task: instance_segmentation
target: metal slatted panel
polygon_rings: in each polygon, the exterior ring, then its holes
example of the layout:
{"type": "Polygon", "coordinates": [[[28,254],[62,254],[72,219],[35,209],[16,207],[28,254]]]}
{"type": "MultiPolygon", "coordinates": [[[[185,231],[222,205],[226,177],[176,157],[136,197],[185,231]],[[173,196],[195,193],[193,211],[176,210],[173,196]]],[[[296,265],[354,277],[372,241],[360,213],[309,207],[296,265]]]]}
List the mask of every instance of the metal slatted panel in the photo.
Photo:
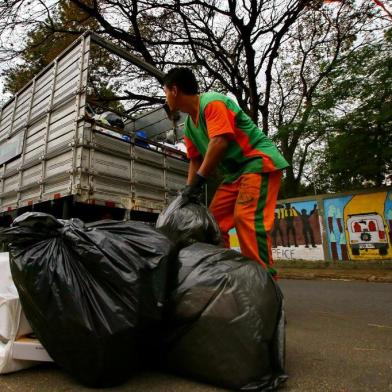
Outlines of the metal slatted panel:
{"type": "Polygon", "coordinates": [[[0,125],[0,142],[5,139],[7,139],[9,134],[11,122],[12,122],[12,117],[15,100],[14,98],[14,100],[10,102],[3,108],[1,120],[0,125]]]}
{"type": "Polygon", "coordinates": [[[85,54],[89,52],[89,46],[85,44],[85,36],[77,41],[39,74],[27,86],[2,108],[0,118],[0,152],[0,172],[3,178],[0,187],[0,212],[8,209],[12,203],[12,208],[44,200],[54,196],[49,193],[65,188],[69,191],[75,158],[72,146],[77,127],[78,116],[83,116],[84,112],[77,106],[82,104],[84,111],[85,97],[80,98],[87,84],[88,58],[85,54]],[[15,196],[7,196],[11,191],[15,196]],[[67,159],[61,154],[68,154],[67,159]]]}
{"type": "Polygon", "coordinates": [[[17,102],[14,114],[13,122],[11,127],[10,134],[13,134],[21,129],[21,127],[25,127],[27,124],[29,114],[31,99],[33,84],[32,84],[18,96],[17,102]]]}
{"type": "Polygon", "coordinates": [[[84,121],[90,49],[90,36],[83,36],[44,70],[18,94],[1,109],[0,116],[0,212],[19,207],[72,194],[80,201],[140,210],[159,212],[167,202],[172,194],[182,187],[185,182],[187,170],[187,163],[148,148],[136,146],[128,141],[117,139],[96,130],[96,125],[92,125],[84,121]],[[5,161],[1,164],[1,151],[5,150],[5,145],[8,152],[5,161]]]}
{"type": "Polygon", "coordinates": [[[135,161],[133,168],[132,179],[133,183],[138,184],[151,185],[149,186],[160,188],[161,190],[165,188],[164,179],[164,169],[149,165],[145,164],[135,161]]]}

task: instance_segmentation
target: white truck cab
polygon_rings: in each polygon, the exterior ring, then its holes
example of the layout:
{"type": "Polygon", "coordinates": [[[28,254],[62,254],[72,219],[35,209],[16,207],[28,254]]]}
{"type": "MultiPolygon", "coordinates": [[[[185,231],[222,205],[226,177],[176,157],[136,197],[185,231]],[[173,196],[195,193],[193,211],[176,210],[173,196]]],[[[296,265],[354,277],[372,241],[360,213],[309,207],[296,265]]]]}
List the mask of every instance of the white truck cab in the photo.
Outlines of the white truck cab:
{"type": "Polygon", "coordinates": [[[347,222],[347,229],[349,237],[349,242],[353,255],[359,255],[361,250],[378,249],[380,255],[386,255],[388,251],[388,243],[384,223],[382,216],[375,212],[370,213],[349,215],[347,222]]]}

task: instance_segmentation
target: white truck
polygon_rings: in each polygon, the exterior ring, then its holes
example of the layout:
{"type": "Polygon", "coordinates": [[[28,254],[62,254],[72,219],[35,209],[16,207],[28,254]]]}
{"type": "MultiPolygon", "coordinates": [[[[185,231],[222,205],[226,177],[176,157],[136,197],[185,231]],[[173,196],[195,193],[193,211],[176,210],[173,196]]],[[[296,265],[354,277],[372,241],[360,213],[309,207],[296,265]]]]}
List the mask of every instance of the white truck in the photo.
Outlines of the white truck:
{"type": "Polygon", "coordinates": [[[353,255],[360,255],[360,251],[362,250],[377,249],[380,255],[386,255],[388,252],[388,240],[387,240],[385,227],[382,216],[375,212],[349,215],[347,222],[347,229],[348,231],[350,244],[353,255]]]}
{"type": "Polygon", "coordinates": [[[184,153],[167,148],[147,148],[155,143],[135,142],[135,132],[129,132],[133,121],[128,121],[125,130],[100,123],[88,114],[89,100],[89,77],[94,74],[92,57],[97,53],[96,47],[120,58],[122,62],[126,61],[142,68],[152,75],[162,78],[163,73],[135,56],[92,33],[87,33],[81,36],[2,107],[0,113],[0,217],[5,227],[14,216],[27,211],[40,211],[49,213],[61,218],[78,217],[87,222],[107,218],[121,219],[125,218],[153,221],[161,210],[186,182],[188,163],[184,153]],[[127,134],[125,138],[113,137],[113,132],[127,134]]]}

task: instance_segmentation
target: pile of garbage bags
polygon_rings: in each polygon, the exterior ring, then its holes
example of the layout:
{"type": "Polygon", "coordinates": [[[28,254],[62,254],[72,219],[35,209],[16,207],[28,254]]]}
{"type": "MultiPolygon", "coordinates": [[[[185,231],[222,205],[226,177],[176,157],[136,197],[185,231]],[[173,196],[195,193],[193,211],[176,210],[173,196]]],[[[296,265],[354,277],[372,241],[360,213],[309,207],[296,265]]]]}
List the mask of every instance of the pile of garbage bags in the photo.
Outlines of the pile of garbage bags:
{"type": "Polygon", "coordinates": [[[150,333],[162,322],[166,293],[167,269],[173,246],[165,236],[150,226],[135,222],[104,222],[87,226],[77,219],[62,221],[44,213],[27,213],[16,219],[12,227],[3,231],[0,236],[9,242],[12,275],[25,313],[36,335],[55,362],[86,385],[95,386],[105,386],[117,384],[130,376],[130,371],[137,369],[140,363],[139,346],[143,339],[148,340],[144,329],[150,333]]]}
{"type": "Polygon", "coordinates": [[[104,221],[86,225],[78,219],[60,220],[44,213],[27,213],[16,219],[11,228],[0,231],[0,240],[9,244],[12,274],[26,316],[37,336],[55,362],[86,385],[98,387],[118,384],[131,376],[134,371],[147,362],[157,364],[165,370],[230,389],[249,391],[270,391],[278,387],[287,377],[284,372],[285,342],[283,297],[279,288],[267,272],[257,263],[232,250],[223,248],[219,228],[205,206],[192,203],[185,203],[178,196],[159,217],[156,228],[139,222],[104,221]]]}

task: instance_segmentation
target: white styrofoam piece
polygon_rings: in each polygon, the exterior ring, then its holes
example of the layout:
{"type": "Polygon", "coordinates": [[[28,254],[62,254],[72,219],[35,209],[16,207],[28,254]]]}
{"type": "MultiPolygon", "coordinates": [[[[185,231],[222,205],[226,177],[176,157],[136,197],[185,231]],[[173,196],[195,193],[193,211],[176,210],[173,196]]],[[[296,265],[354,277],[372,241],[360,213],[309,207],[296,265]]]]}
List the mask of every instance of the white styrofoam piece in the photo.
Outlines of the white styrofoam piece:
{"type": "Polygon", "coordinates": [[[25,337],[23,337],[13,342],[12,350],[12,359],[35,361],[46,362],[53,362],[53,360],[42,345],[37,339],[25,337]]]}
{"type": "Polygon", "coordinates": [[[32,330],[23,312],[16,288],[13,282],[9,265],[9,257],[8,253],[0,253],[0,339],[4,342],[17,339],[18,337],[26,335],[32,332],[32,330]]]}
{"type": "Polygon", "coordinates": [[[33,361],[29,361],[23,360],[13,359],[12,356],[13,341],[11,341],[4,343],[0,341],[0,374],[5,374],[14,372],[28,368],[32,366],[37,365],[37,362],[33,361]]]}
{"type": "Polygon", "coordinates": [[[4,294],[0,292],[0,340],[5,341],[14,340],[22,336],[32,333],[32,329],[26,318],[21,306],[20,300],[17,294],[7,293],[4,294]]]}
{"type": "Polygon", "coordinates": [[[16,289],[13,282],[11,273],[10,268],[9,257],[9,253],[7,252],[0,252],[0,292],[10,291],[16,291],[16,289]]]}
{"type": "Polygon", "coordinates": [[[25,337],[24,336],[33,332],[26,318],[22,309],[17,290],[13,282],[10,269],[9,254],[4,252],[0,254],[0,374],[10,373],[25,369],[38,364],[44,361],[52,361],[46,351],[38,340],[25,337]]]}

